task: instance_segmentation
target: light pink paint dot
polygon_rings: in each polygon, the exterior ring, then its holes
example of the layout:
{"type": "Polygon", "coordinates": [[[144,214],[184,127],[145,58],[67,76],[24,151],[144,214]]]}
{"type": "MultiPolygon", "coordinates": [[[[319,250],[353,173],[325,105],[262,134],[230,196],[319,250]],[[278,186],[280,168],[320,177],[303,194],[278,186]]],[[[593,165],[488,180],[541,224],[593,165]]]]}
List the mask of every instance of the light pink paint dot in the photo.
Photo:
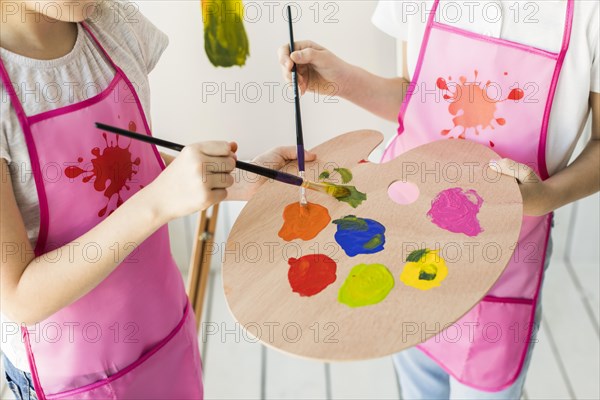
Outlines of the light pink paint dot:
{"type": "Polygon", "coordinates": [[[392,201],[398,204],[403,205],[408,205],[413,203],[419,198],[420,192],[417,186],[410,182],[396,181],[389,186],[388,191],[388,195],[392,201]]]}

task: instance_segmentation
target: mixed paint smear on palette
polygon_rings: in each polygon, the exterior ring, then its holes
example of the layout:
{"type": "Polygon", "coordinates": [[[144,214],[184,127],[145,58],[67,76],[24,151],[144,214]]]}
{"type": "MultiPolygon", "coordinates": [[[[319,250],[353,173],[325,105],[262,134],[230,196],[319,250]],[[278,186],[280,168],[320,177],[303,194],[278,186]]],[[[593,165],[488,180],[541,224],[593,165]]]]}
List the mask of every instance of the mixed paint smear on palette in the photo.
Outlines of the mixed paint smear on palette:
{"type": "Polygon", "coordinates": [[[442,281],[448,276],[448,270],[445,261],[439,254],[438,250],[420,249],[410,253],[406,260],[407,261],[400,276],[400,280],[406,285],[422,290],[428,290],[440,286],[442,281]]]}
{"type": "MultiPolygon", "coordinates": [[[[476,135],[480,135],[480,131],[488,128],[495,129],[493,122],[498,126],[502,126],[506,124],[506,119],[495,116],[498,102],[510,100],[516,101],[521,99],[525,96],[523,90],[519,88],[512,89],[506,99],[498,100],[491,98],[487,93],[488,87],[492,84],[489,80],[481,87],[477,80],[479,71],[475,70],[474,73],[475,77],[473,82],[467,82],[467,78],[464,76],[459,77],[459,83],[452,82],[453,91],[449,86],[446,80],[442,76],[437,79],[436,85],[439,89],[444,91],[443,99],[451,101],[448,110],[451,115],[455,116],[452,120],[454,127],[450,129],[445,129],[441,131],[442,135],[451,138],[465,139],[468,131],[472,130],[476,135]]],[[[490,140],[489,143],[492,148],[496,145],[490,140]]],[[[453,79],[449,77],[450,82],[453,79]]]]}
{"type": "Polygon", "coordinates": [[[376,304],[385,299],[394,286],[394,277],[384,264],[360,264],[353,267],[345,281],[339,290],[338,297],[339,302],[353,308],[366,306],[376,304]]]}
{"type": "Polygon", "coordinates": [[[385,239],[385,227],[376,220],[360,218],[353,215],[348,215],[341,219],[335,220],[332,222],[337,225],[337,231],[334,236],[336,241],[348,256],[353,257],[359,254],[371,254],[379,252],[384,249],[385,239]]]}
{"type": "Polygon", "coordinates": [[[249,54],[249,42],[243,22],[243,5],[241,0],[201,0],[204,26],[204,31],[205,51],[211,63],[217,67],[244,66],[249,54]]]}
{"type": "MultiPolygon", "coordinates": [[[[134,158],[129,148],[130,144],[126,147],[119,147],[119,136],[115,134],[116,142],[111,141],[109,145],[107,134],[103,132],[102,134],[105,145],[103,149],[96,147],[91,150],[91,154],[95,157],[91,159],[91,166],[86,162],[86,169],[79,166],[68,166],[65,170],[65,176],[72,179],[83,175],[82,182],[85,183],[92,181],[95,190],[102,193],[106,198],[106,206],[98,211],[98,217],[106,216],[112,197],[117,196],[116,207],[107,214],[109,215],[117,208],[124,203],[121,194],[123,190],[131,190],[129,185],[135,174],[137,174],[137,169],[141,163],[140,157],[134,158]]],[[[129,130],[136,131],[136,126],[133,121],[129,123],[129,130]]],[[[79,157],[77,161],[80,165],[84,160],[83,157],[79,157]]]]}
{"type": "Polygon", "coordinates": [[[332,171],[324,170],[319,176],[319,180],[326,185],[337,188],[345,188],[348,194],[344,196],[336,196],[335,198],[339,201],[347,203],[353,208],[357,208],[361,203],[367,199],[367,195],[364,193],[357,190],[355,186],[346,185],[351,182],[353,178],[353,176],[350,170],[345,168],[337,168],[332,171]],[[342,184],[332,183],[330,180],[337,175],[341,180],[342,184]]]}
{"type": "Polygon", "coordinates": [[[477,217],[480,209],[483,204],[483,200],[474,189],[465,191],[460,188],[451,188],[441,191],[432,202],[431,208],[427,214],[431,221],[439,227],[448,231],[455,233],[462,233],[468,236],[473,237],[479,235],[483,230],[480,225],[477,217]]]}
{"type": "Polygon", "coordinates": [[[305,240],[310,240],[316,237],[329,223],[331,219],[327,209],[321,205],[310,203],[303,207],[299,202],[295,202],[288,205],[284,210],[283,216],[284,222],[278,236],[286,241],[291,241],[297,239],[305,240]]]}
{"type": "Polygon", "coordinates": [[[291,258],[288,262],[290,266],[288,273],[288,279],[293,292],[297,293],[301,296],[306,297],[314,296],[322,291],[336,280],[336,276],[337,264],[329,257],[322,254],[310,254],[297,259],[291,258]]]}

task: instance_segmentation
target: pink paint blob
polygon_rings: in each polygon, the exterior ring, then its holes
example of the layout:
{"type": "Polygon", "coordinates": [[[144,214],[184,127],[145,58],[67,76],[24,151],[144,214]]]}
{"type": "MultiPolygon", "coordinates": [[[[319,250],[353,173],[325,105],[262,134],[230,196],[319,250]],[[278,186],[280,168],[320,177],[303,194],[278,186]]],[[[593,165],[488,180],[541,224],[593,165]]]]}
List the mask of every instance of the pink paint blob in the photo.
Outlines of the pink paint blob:
{"type": "Polygon", "coordinates": [[[410,182],[397,181],[388,186],[388,195],[392,201],[401,205],[408,205],[414,203],[418,199],[420,192],[417,186],[410,182]]]}
{"type": "Polygon", "coordinates": [[[431,221],[439,227],[448,231],[456,233],[463,233],[468,236],[476,236],[483,231],[477,218],[477,215],[483,203],[483,199],[479,196],[475,190],[471,190],[465,191],[460,188],[451,188],[440,192],[432,202],[431,208],[427,214],[431,221]]]}

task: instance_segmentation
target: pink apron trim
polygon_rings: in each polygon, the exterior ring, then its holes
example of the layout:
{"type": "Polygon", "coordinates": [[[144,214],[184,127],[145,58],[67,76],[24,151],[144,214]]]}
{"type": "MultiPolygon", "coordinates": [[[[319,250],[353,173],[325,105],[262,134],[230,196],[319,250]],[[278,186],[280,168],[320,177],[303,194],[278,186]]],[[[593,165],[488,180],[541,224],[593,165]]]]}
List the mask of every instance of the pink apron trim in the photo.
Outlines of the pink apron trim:
{"type": "MultiPolygon", "coordinates": [[[[547,253],[549,240],[551,231],[551,224],[553,217],[554,213],[549,213],[546,217],[546,221],[545,225],[547,230],[546,234],[541,266],[542,270],[540,271],[538,280],[537,284],[537,288],[532,303],[534,308],[537,306],[539,298],[540,291],[544,275],[544,266],[546,262],[547,253]]],[[[517,372],[516,376],[512,380],[510,384],[514,383],[518,377],[523,367],[527,354],[528,350],[524,352],[523,351],[517,372]]],[[[529,322],[528,333],[529,340],[531,340],[531,337],[535,320],[536,310],[534,309],[531,313],[529,322]]],[[[572,0],[569,0],[570,5],[572,0]]]]}
{"type": "MultiPolygon", "coordinates": [[[[15,91],[9,76],[2,60],[0,58],[0,76],[8,93],[24,134],[33,171],[41,171],[41,167],[35,146],[27,116],[15,91]]],[[[36,256],[40,255],[47,238],[47,229],[42,229],[41,226],[48,226],[49,219],[47,198],[43,183],[40,179],[34,179],[38,196],[40,212],[40,228],[34,252],[36,256]]]]}
{"type": "MultiPolygon", "coordinates": [[[[147,132],[149,136],[152,136],[151,129],[147,120],[146,115],[141,104],[139,97],[131,82],[127,77],[121,70],[118,66],[117,68],[123,77],[126,83],[136,102],[139,111],[142,118],[143,123],[147,132]]],[[[162,170],[166,169],[166,166],[162,158],[156,145],[152,144],[151,145],[154,153],[162,170]]]]}
{"type": "Polygon", "coordinates": [[[521,304],[533,304],[533,299],[521,298],[497,297],[495,296],[485,296],[482,300],[482,301],[489,302],[506,303],[521,304]]]}
{"type": "Polygon", "coordinates": [[[542,49],[522,44],[512,41],[504,39],[485,36],[478,34],[456,27],[437,22],[433,22],[432,26],[434,26],[439,29],[451,32],[477,40],[483,41],[515,48],[520,50],[554,59],[558,58],[559,54],[542,49]]]}
{"type": "Polygon", "coordinates": [[[31,347],[29,339],[29,333],[26,327],[22,326],[21,328],[23,340],[25,344],[27,352],[28,359],[31,370],[31,374],[36,394],[39,400],[47,400],[41,384],[38,377],[37,368],[31,347]]]}
{"type": "MultiPolygon", "coordinates": [[[[98,47],[109,61],[115,70],[117,74],[120,74],[123,78],[135,100],[137,106],[141,116],[148,135],[152,136],[150,126],[138,95],[133,85],[127,76],[120,67],[116,65],[87,24],[82,22],[83,27],[94,41],[98,47]]],[[[154,153],[163,171],[166,167],[157,147],[153,144],[151,144],[154,153]]]]}
{"type": "Polygon", "coordinates": [[[107,384],[116,380],[129,373],[142,364],[160,350],[179,332],[186,321],[188,316],[190,307],[188,302],[185,307],[183,315],[180,321],[172,331],[163,339],[153,347],[153,348],[131,364],[118,372],[104,379],[82,387],[60,393],[52,394],[44,398],[48,400],[58,398],[62,398],[90,391],[96,388],[107,384]]]}
{"type": "MultiPolygon", "coordinates": [[[[439,1],[434,2],[432,9],[428,18],[427,24],[417,62],[414,75],[409,84],[404,98],[401,107],[398,119],[399,125],[398,130],[398,134],[401,134],[404,130],[404,125],[403,121],[407,107],[414,92],[415,87],[419,77],[427,46],[430,34],[430,28],[434,22],[439,1]]],[[[389,150],[389,147],[384,153],[384,158],[389,150]]]]}
{"type": "Polygon", "coordinates": [[[119,78],[123,76],[116,72],[109,86],[106,89],[92,97],[80,102],[63,107],[41,113],[28,117],[29,123],[32,124],[67,113],[76,111],[99,102],[111,94],[111,92],[119,82],[119,78]]]}
{"type": "Polygon", "coordinates": [[[548,95],[541,131],[538,153],[538,166],[541,178],[545,180],[549,177],[547,166],[546,157],[547,134],[550,114],[552,108],[553,102],[559,78],[567,51],[569,47],[572,28],[574,3],[573,0],[568,0],[565,26],[563,36],[563,41],[560,53],[557,62],[552,80],[551,86],[548,95]]]}

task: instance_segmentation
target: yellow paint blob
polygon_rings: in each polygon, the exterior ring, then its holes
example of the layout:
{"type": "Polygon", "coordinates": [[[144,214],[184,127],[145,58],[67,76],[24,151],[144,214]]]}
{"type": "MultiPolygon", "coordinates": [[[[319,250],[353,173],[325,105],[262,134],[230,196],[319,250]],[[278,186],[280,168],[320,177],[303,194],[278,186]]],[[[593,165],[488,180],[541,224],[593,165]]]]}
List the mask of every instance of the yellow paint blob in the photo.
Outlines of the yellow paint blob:
{"type": "Polygon", "coordinates": [[[361,307],[376,304],[385,299],[394,286],[394,280],[393,276],[386,266],[379,264],[360,264],[353,267],[338,293],[338,301],[350,307],[361,307]]]}
{"type": "Polygon", "coordinates": [[[448,269],[444,259],[439,255],[437,250],[421,249],[413,252],[407,257],[407,261],[400,276],[400,280],[407,285],[422,290],[428,290],[432,288],[440,286],[442,281],[448,276],[448,269]]]}

